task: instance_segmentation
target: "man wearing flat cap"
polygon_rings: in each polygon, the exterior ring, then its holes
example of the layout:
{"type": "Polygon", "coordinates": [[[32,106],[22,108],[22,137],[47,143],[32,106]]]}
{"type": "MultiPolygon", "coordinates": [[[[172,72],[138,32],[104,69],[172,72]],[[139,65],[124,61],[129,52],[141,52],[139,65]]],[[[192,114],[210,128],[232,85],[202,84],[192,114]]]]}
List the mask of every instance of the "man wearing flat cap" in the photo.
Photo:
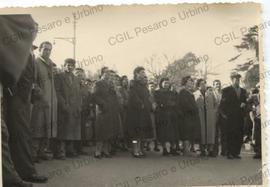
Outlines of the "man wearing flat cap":
{"type": "Polygon", "coordinates": [[[231,79],[232,84],[222,90],[222,97],[220,105],[221,113],[222,116],[225,120],[226,125],[227,143],[227,158],[230,159],[241,159],[240,155],[242,143],[243,143],[244,120],[245,110],[247,97],[247,93],[246,90],[240,87],[240,81],[241,75],[236,72],[232,72],[230,77],[231,79]]]}
{"type": "Polygon", "coordinates": [[[57,136],[60,141],[60,148],[59,153],[55,156],[60,159],[64,159],[65,156],[72,157],[78,156],[75,148],[75,142],[81,140],[81,107],[82,101],[80,91],[80,82],[78,78],[73,74],[75,67],[75,59],[67,58],[64,63],[64,72],[60,73],[57,77],[56,82],[56,88],[58,103],[58,132],[57,136]]]}

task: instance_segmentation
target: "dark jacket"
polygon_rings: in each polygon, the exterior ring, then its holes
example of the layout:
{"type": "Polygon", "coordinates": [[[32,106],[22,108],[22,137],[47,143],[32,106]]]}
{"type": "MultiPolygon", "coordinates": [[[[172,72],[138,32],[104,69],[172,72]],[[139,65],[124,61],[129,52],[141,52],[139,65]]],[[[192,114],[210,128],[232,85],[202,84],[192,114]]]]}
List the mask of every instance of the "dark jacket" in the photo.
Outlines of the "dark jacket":
{"type": "Polygon", "coordinates": [[[181,123],[180,121],[179,125],[180,124],[179,130],[180,128],[180,138],[183,140],[196,141],[200,141],[200,132],[201,134],[200,127],[200,122],[198,108],[195,100],[194,95],[185,89],[183,89],[179,92],[177,101],[178,105],[178,110],[181,123]]]}
{"type": "Polygon", "coordinates": [[[245,89],[241,88],[241,93],[239,99],[237,96],[235,89],[231,86],[227,87],[222,90],[222,97],[220,105],[220,108],[222,112],[223,113],[229,117],[233,117],[233,118],[238,116],[240,117],[244,117],[245,113],[245,108],[241,109],[240,107],[241,103],[246,103],[247,101],[247,93],[245,89]]]}
{"type": "Polygon", "coordinates": [[[94,101],[97,106],[96,115],[95,134],[97,142],[98,141],[108,141],[108,140],[116,138],[120,133],[120,107],[119,105],[117,96],[113,86],[111,84],[104,80],[100,80],[96,82],[93,95],[94,95],[94,101]]]}
{"type": "Polygon", "coordinates": [[[156,111],[155,112],[157,131],[157,137],[160,142],[175,141],[179,140],[179,134],[178,123],[179,123],[176,106],[177,106],[176,100],[177,98],[177,93],[169,90],[160,89],[154,92],[154,99],[157,105],[156,111]]]}
{"type": "Polygon", "coordinates": [[[152,107],[152,105],[150,101],[150,96],[149,91],[146,85],[140,82],[141,81],[134,80],[129,92],[128,105],[127,116],[128,134],[130,137],[135,139],[140,138],[153,138],[153,129],[151,123],[151,119],[150,115],[152,107]]]}
{"type": "Polygon", "coordinates": [[[33,37],[32,36],[32,32],[34,29],[34,21],[30,15],[1,15],[0,18],[0,78],[1,82],[4,86],[8,86],[14,84],[19,78],[27,63],[27,60],[29,56],[29,52],[32,46],[33,37]],[[18,40],[12,40],[13,37],[17,35],[23,36],[22,38],[18,38],[18,40]]]}
{"type": "Polygon", "coordinates": [[[89,87],[84,80],[81,80],[80,85],[80,93],[82,98],[82,102],[81,121],[81,132],[82,140],[89,140],[93,138],[93,117],[94,117],[93,112],[93,106],[92,108],[93,102],[93,98],[91,92],[90,94],[90,89],[89,87]]]}
{"type": "Polygon", "coordinates": [[[220,109],[222,113],[226,115],[227,117],[224,122],[226,126],[227,140],[228,154],[235,155],[239,155],[241,151],[241,148],[243,141],[244,125],[245,107],[242,108],[240,107],[241,103],[246,103],[247,95],[246,90],[242,88],[241,89],[241,93],[239,99],[237,96],[235,89],[231,86],[227,87],[222,90],[222,97],[220,105],[220,109]]]}
{"type": "Polygon", "coordinates": [[[68,73],[65,72],[58,74],[55,79],[55,85],[57,94],[58,106],[58,138],[64,140],[80,140],[81,138],[81,112],[82,100],[80,92],[80,82],[78,78],[76,77],[71,73],[68,73]],[[71,83],[70,79],[71,77],[72,81],[71,83]]]}

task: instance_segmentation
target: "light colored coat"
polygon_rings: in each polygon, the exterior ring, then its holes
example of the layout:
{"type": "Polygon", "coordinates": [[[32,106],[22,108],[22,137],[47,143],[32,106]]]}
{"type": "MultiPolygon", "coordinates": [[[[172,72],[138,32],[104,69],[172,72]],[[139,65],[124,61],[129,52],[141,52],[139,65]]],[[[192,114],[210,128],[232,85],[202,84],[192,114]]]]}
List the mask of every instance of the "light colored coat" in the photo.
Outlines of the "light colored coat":
{"type": "Polygon", "coordinates": [[[204,100],[203,94],[199,91],[201,90],[196,90],[198,91],[194,92],[195,99],[198,107],[200,120],[201,128],[201,144],[213,144],[215,143],[216,125],[216,114],[217,106],[216,108],[217,102],[212,91],[207,91],[205,94],[205,98],[204,100]],[[205,104],[205,108],[204,106],[205,104]]]}
{"type": "Polygon", "coordinates": [[[35,61],[36,65],[37,83],[38,86],[41,90],[41,98],[34,103],[32,111],[31,127],[33,131],[33,136],[36,138],[42,138],[46,137],[47,138],[56,137],[57,133],[57,99],[54,82],[54,76],[52,70],[52,66],[53,62],[50,60],[46,61],[38,56],[35,61]]]}

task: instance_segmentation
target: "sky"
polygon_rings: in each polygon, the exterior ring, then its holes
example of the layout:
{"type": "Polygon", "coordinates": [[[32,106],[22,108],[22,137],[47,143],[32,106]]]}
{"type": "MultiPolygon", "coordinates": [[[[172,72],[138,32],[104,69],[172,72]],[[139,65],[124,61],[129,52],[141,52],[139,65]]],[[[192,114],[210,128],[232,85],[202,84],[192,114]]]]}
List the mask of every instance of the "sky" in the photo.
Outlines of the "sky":
{"type": "MultiPolygon", "coordinates": [[[[85,69],[94,72],[104,66],[108,66],[118,71],[120,75],[127,75],[132,79],[132,73],[134,68],[139,65],[145,66],[145,59],[149,59],[154,55],[161,56],[165,54],[171,59],[177,59],[183,57],[186,53],[191,52],[198,56],[208,55],[208,66],[212,67],[211,71],[215,73],[215,77],[209,75],[209,79],[219,78],[224,82],[228,82],[231,70],[236,65],[227,61],[237,55],[238,51],[233,46],[241,43],[241,30],[262,23],[261,18],[260,4],[213,4],[209,5],[199,4],[181,4],[177,5],[157,5],[146,6],[140,5],[124,6],[74,7],[69,7],[47,8],[43,7],[35,8],[25,8],[1,9],[1,14],[11,14],[30,13],[39,26],[39,27],[47,30],[40,30],[37,38],[33,44],[38,45],[43,41],[50,41],[54,44],[51,59],[60,67],[66,58],[73,58],[73,45],[65,40],[54,39],[57,37],[73,37],[73,23],[72,25],[73,14],[76,14],[76,34],[77,38],[76,53],[76,59],[80,62],[84,59],[102,57],[102,59],[88,64],[85,69]],[[115,40],[114,36],[125,33],[126,40],[114,44],[115,40]],[[225,42],[218,38],[225,34],[234,37],[225,42]],[[184,12],[193,12],[193,16],[189,15],[184,16],[184,12]],[[87,10],[93,13],[90,15],[86,15],[87,10]],[[215,44],[215,38],[216,40],[219,45],[215,44]],[[78,11],[82,13],[78,16],[78,11]],[[54,27],[48,26],[54,24],[54,27]],[[128,39],[127,33],[131,39],[128,39]]],[[[158,62],[161,69],[166,67],[167,61],[158,62]]],[[[199,63],[198,68],[203,68],[199,63]]]]}

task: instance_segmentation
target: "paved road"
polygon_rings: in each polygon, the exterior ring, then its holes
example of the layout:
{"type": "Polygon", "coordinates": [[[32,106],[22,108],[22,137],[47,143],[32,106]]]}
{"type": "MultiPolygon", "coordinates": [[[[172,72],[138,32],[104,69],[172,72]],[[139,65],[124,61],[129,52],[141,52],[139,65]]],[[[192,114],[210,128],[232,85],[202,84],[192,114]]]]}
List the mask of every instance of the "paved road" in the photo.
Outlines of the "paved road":
{"type": "Polygon", "coordinates": [[[67,159],[63,161],[58,160],[46,161],[36,165],[39,173],[49,176],[49,182],[46,184],[35,185],[35,187],[121,187],[144,187],[148,186],[159,187],[167,187],[184,186],[197,185],[204,186],[208,185],[217,186],[228,185],[232,186],[244,184],[261,184],[261,173],[259,172],[261,167],[261,161],[252,159],[253,153],[249,152],[242,153],[242,160],[229,160],[221,156],[214,158],[200,158],[178,156],[162,157],[160,153],[152,152],[148,152],[147,157],[143,159],[138,159],[132,158],[128,152],[119,152],[114,158],[110,158],[98,160],[90,156],[81,156],[75,159],[67,159]]]}

